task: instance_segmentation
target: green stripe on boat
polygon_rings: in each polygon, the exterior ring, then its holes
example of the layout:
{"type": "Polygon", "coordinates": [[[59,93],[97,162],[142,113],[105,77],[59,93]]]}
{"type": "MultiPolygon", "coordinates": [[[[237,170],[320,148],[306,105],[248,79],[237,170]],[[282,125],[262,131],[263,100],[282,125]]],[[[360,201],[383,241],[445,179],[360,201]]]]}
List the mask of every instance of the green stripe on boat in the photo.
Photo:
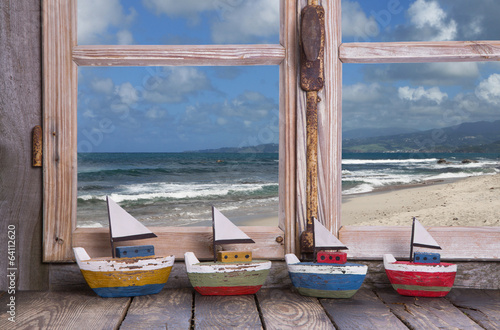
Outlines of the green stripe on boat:
{"type": "Polygon", "coordinates": [[[320,290],[318,289],[300,288],[301,287],[297,288],[298,292],[302,295],[323,298],[349,298],[353,296],[358,290],[341,290],[337,291],[331,290],[320,290]]]}
{"type": "Polygon", "coordinates": [[[244,271],[246,270],[223,273],[224,272],[202,273],[188,273],[189,280],[194,287],[208,287],[213,286],[217,287],[222,286],[226,287],[235,286],[247,286],[262,285],[264,282],[269,272],[269,268],[265,270],[255,271],[244,271]]]}
{"type": "Polygon", "coordinates": [[[395,290],[402,289],[406,290],[425,291],[437,291],[435,292],[444,291],[450,291],[452,287],[448,287],[428,286],[408,285],[395,284],[391,284],[395,290]]]}

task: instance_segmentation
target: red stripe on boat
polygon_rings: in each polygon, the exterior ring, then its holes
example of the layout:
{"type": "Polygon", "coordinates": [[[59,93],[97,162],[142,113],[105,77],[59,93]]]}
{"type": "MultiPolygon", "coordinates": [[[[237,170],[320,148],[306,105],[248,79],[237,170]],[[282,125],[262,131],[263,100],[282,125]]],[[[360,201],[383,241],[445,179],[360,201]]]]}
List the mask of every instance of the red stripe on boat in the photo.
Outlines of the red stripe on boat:
{"type": "Polygon", "coordinates": [[[425,286],[436,287],[452,287],[454,283],[456,272],[422,272],[402,271],[388,270],[386,269],[387,276],[392,284],[409,285],[425,286]]]}
{"type": "Polygon", "coordinates": [[[255,286],[244,286],[222,287],[194,287],[196,291],[203,295],[239,295],[254,294],[260,289],[262,285],[255,286]]]}

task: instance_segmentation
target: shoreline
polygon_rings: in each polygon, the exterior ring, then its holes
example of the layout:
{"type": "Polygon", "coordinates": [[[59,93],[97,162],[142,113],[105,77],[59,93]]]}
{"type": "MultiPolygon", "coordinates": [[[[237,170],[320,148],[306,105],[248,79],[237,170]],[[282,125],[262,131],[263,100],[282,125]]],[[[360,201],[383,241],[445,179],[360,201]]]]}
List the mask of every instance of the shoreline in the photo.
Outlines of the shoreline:
{"type": "MultiPolygon", "coordinates": [[[[415,215],[425,226],[500,226],[500,208],[495,206],[500,200],[500,173],[491,175],[471,176],[466,178],[436,179],[410,184],[394,185],[378,188],[369,192],[346,195],[342,195],[342,225],[369,226],[407,226],[415,215]]],[[[238,226],[277,226],[279,222],[277,215],[263,209],[254,211],[252,215],[227,216],[238,226]]],[[[181,226],[212,226],[209,219],[190,222],[190,220],[177,224],[181,226]]]]}
{"type": "Polygon", "coordinates": [[[406,226],[415,215],[425,226],[500,226],[500,208],[495,207],[500,199],[500,174],[494,174],[455,179],[434,181],[411,185],[392,186],[365,194],[343,196],[342,209],[342,225],[368,225],[391,226],[406,226]]]}

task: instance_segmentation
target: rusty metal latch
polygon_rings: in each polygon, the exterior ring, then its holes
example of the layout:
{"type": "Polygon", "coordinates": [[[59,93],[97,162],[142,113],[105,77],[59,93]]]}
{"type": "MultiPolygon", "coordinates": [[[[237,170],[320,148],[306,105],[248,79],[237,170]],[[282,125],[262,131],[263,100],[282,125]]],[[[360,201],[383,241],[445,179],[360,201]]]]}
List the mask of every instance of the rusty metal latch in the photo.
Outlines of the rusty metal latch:
{"type": "Polygon", "coordinates": [[[318,218],[318,191],[317,186],[318,158],[317,154],[318,142],[318,119],[317,112],[319,99],[318,92],[324,87],[324,57],[325,35],[325,15],[324,8],[319,5],[309,5],[303,8],[301,15],[301,34],[300,38],[301,44],[300,75],[301,88],[307,93],[306,126],[307,134],[307,151],[306,170],[307,174],[306,193],[306,229],[301,235],[300,240],[301,254],[311,254],[314,250],[313,225],[313,218],[318,218]]]}
{"type": "Polygon", "coordinates": [[[42,143],[42,129],[40,125],[38,125],[33,128],[32,135],[32,166],[35,167],[42,167],[42,148],[43,150],[42,143]]]}

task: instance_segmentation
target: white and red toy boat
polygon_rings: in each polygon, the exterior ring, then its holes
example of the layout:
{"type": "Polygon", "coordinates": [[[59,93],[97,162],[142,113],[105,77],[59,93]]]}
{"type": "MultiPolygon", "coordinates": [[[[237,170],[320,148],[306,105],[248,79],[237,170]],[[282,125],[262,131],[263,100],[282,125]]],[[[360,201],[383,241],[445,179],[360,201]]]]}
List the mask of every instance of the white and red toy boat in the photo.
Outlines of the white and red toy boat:
{"type": "Polygon", "coordinates": [[[393,287],[399,294],[407,296],[436,297],[443,297],[450,291],[454,283],[457,267],[455,264],[440,262],[440,253],[435,253],[415,252],[414,257],[412,256],[413,246],[437,249],[442,249],[434,239],[420,223],[417,219],[413,218],[412,236],[410,252],[410,261],[397,261],[392,254],[386,254],[383,256],[386,273],[393,287]]]}

